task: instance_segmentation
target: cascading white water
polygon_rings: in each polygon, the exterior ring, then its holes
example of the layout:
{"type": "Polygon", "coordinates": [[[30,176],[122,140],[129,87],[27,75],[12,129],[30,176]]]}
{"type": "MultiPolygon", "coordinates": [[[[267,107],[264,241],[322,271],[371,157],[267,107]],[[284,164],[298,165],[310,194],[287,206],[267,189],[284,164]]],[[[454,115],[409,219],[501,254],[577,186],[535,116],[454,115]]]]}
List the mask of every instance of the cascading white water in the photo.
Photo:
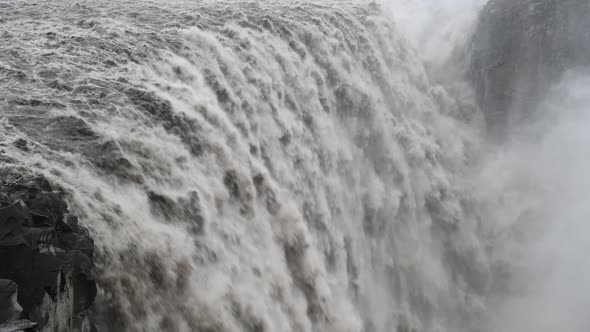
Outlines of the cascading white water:
{"type": "MultiPolygon", "coordinates": [[[[365,331],[484,331],[491,312],[505,325],[491,324],[499,331],[532,330],[499,309],[515,307],[494,275],[502,264],[519,265],[509,244],[520,243],[497,234],[529,209],[551,220],[579,194],[571,185],[554,180],[569,162],[585,165],[572,153],[563,162],[537,168],[538,162],[549,163],[563,137],[560,127],[548,133],[540,153],[532,153],[531,145],[512,144],[489,156],[479,131],[483,123],[471,91],[446,62],[456,42],[462,42],[480,4],[440,2],[436,15],[422,12],[429,21],[408,19],[403,10],[425,7],[425,2],[381,4],[343,1],[253,2],[53,1],[0,1],[3,43],[0,47],[0,97],[3,170],[20,168],[42,173],[66,192],[71,208],[90,229],[98,247],[99,296],[94,310],[100,328],[115,331],[365,331]],[[29,142],[26,152],[11,144],[18,137],[29,142]],[[565,196],[556,197],[550,187],[563,183],[565,196]],[[430,70],[444,76],[444,84],[433,80],[430,70]]],[[[519,318],[536,315],[556,307],[532,307],[519,318]]],[[[531,292],[549,298],[563,288],[557,287],[545,293],[531,292]]],[[[531,270],[542,268],[531,259],[531,270]]]]}
{"type": "Polygon", "coordinates": [[[71,206],[91,229],[100,251],[98,309],[113,329],[190,331],[392,331],[457,329],[485,286],[486,263],[473,214],[466,209],[461,174],[475,147],[475,136],[465,119],[476,114],[471,101],[457,98],[429,80],[420,59],[376,5],[341,2],[291,3],[153,3],[128,1],[116,3],[86,2],[52,4],[6,3],[10,17],[28,29],[15,31],[8,51],[26,59],[5,61],[5,68],[23,71],[26,77],[3,97],[9,105],[12,98],[34,98],[42,102],[13,106],[4,121],[5,140],[19,136],[31,142],[33,152],[10,150],[10,156],[45,174],[68,193],[71,206]]]}

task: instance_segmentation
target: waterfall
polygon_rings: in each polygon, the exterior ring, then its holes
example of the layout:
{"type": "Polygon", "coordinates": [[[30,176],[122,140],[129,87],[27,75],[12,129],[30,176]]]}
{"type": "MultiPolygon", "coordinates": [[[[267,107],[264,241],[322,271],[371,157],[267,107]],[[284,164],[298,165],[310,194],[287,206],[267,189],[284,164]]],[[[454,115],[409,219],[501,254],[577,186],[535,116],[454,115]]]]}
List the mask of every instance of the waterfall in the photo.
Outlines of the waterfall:
{"type": "MultiPolygon", "coordinates": [[[[529,210],[551,220],[564,206],[555,195],[580,196],[571,185],[554,193],[564,162],[578,162],[577,156],[558,149],[566,123],[540,144],[547,148],[538,153],[525,143],[490,148],[483,132],[485,123],[472,87],[463,77],[467,59],[458,50],[466,46],[480,5],[442,1],[438,11],[426,12],[427,2],[301,1],[163,1],[131,0],[29,1],[0,1],[0,145],[0,173],[41,174],[65,193],[66,202],[95,240],[98,295],[92,309],[93,320],[101,331],[297,332],[488,331],[490,325],[502,331],[520,331],[507,311],[518,312],[519,302],[507,296],[498,276],[503,266],[520,265],[516,257],[535,250],[499,234],[529,210]],[[534,186],[546,175],[554,180],[546,182],[542,198],[534,186]],[[491,317],[505,317],[505,327],[489,323],[491,317]],[[557,163],[544,169],[535,167],[550,160],[557,163]]],[[[547,309],[538,307],[525,312],[532,317],[547,309]]],[[[558,285],[546,292],[548,298],[560,291],[558,285]]],[[[531,262],[528,273],[542,267],[531,262]]]]}

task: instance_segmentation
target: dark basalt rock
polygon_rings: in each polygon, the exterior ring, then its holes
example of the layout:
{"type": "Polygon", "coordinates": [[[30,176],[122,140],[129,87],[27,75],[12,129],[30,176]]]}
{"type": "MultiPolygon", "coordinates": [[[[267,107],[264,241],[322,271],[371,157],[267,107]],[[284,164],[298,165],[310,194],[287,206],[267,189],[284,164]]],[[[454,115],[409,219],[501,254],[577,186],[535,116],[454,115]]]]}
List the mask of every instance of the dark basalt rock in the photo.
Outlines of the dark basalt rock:
{"type": "Polygon", "coordinates": [[[482,10],[472,43],[469,76],[475,86],[479,104],[484,110],[491,134],[503,136],[514,126],[530,118],[539,102],[552,84],[557,82],[567,69],[590,65],[590,2],[583,0],[490,0],[482,10]]]}
{"type": "Polygon", "coordinates": [[[8,323],[0,324],[0,332],[30,332],[35,331],[37,327],[37,323],[32,322],[28,320],[18,320],[16,321],[10,322],[8,323]]]}
{"type": "Polygon", "coordinates": [[[84,315],[93,302],[97,291],[94,275],[94,244],[86,229],[78,224],[76,217],[70,214],[61,192],[55,191],[44,178],[34,178],[10,183],[0,183],[0,280],[0,301],[0,325],[0,331],[27,330],[38,323],[40,327],[50,323],[52,331],[64,331],[70,328],[70,321],[84,315]],[[64,317],[51,317],[57,312],[66,310],[66,321],[59,321],[64,317]],[[16,293],[18,303],[10,302],[16,293]],[[25,320],[17,322],[18,317],[25,320]]]}
{"type": "Polygon", "coordinates": [[[17,301],[17,295],[18,285],[13,281],[4,279],[0,279],[0,323],[5,322],[11,321],[15,321],[19,317],[22,310],[20,306],[17,301]]]}

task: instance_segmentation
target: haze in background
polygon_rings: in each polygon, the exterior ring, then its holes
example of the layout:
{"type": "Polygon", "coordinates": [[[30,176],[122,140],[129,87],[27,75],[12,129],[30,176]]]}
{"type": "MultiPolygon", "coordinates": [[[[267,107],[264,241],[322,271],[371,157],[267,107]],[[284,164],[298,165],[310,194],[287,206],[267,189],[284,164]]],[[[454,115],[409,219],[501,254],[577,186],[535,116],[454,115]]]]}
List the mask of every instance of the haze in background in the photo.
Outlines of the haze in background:
{"type": "Polygon", "coordinates": [[[568,75],[549,95],[533,121],[520,130],[520,135],[487,157],[481,178],[473,184],[479,187],[482,200],[493,204],[492,196],[496,196],[497,202],[488,216],[490,222],[499,226],[495,243],[496,263],[503,262],[510,272],[504,280],[507,284],[496,293],[495,305],[498,315],[492,320],[493,331],[558,331],[579,332],[588,331],[590,324],[587,309],[590,304],[590,296],[588,255],[590,251],[590,207],[588,201],[590,182],[590,158],[588,153],[590,145],[590,115],[588,111],[590,104],[590,78],[586,75],[568,75]]]}
{"type": "Polygon", "coordinates": [[[414,47],[418,49],[421,56],[427,63],[435,66],[440,65],[448,58],[456,47],[463,46],[473,32],[473,26],[476,22],[479,11],[487,0],[383,0],[384,4],[392,12],[398,27],[414,47]]]}

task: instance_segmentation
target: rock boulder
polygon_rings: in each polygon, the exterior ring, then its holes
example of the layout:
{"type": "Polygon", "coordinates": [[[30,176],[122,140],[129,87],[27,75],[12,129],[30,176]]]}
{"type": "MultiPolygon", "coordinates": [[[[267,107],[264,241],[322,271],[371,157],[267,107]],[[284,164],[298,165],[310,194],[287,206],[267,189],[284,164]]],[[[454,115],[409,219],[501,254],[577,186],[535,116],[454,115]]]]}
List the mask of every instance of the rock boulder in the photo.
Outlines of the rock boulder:
{"type": "Polygon", "coordinates": [[[68,330],[73,319],[80,320],[80,316],[85,316],[95,297],[97,291],[94,279],[94,244],[86,229],[78,224],[76,217],[70,213],[61,192],[57,191],[43,178],[32,178],[10,183],[0,183],[0,280],[0,310],[0,324],[5,324],[5,330],[11,326],[25,326],[29,320],[42,326],[51,326],[50,330],[59,331],[68,330]]]}

